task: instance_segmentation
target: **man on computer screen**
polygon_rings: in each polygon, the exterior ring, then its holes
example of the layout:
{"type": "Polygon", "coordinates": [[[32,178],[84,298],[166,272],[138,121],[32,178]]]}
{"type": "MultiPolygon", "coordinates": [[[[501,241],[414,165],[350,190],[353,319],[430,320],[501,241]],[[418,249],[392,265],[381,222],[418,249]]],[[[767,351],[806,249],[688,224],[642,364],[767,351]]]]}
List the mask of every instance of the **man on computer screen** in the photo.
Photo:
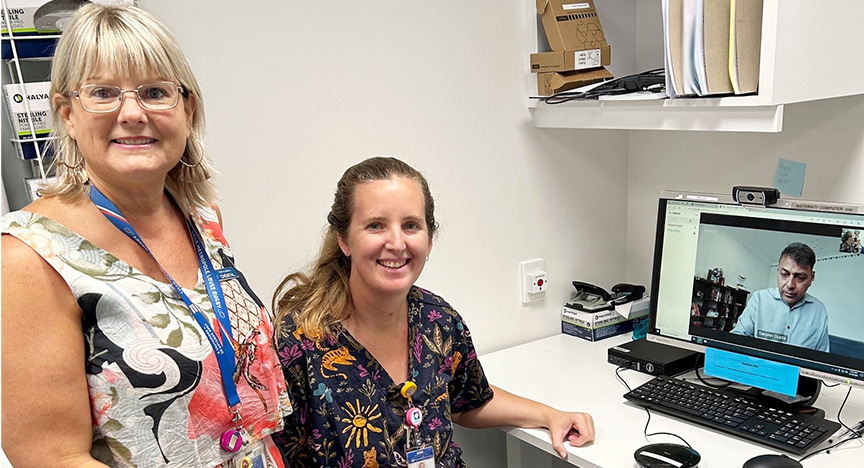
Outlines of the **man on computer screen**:
{"type": "Polygon", "coordinates": [[[753,293],[737,323],[731,332],[827,352],[829,351],[829,340],[826,308],[820,300],[807,293],[814,280],[815,274],[813,270],[816,260],[815,252],[804,243],[791,243],[781,252],[777,277],[777,288],[770,288],[759,290],[753,293]]]}

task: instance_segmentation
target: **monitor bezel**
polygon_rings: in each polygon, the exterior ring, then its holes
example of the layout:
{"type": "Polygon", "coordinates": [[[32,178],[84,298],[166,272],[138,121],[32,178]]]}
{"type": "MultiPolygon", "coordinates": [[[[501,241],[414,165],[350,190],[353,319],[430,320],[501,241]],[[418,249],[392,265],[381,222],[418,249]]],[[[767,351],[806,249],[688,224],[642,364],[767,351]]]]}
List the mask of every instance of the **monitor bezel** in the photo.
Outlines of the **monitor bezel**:
{"type": "MultiPolygon", "coordinates": [[[[772,342],[757,338],[736,335],[714,330],[701,330],[699,335],[689,334],[690,341],[663,334],[655,327],[659,300],[652,300],[650,304],[647,340],[704,353],[707,347],[729,351],[797,366],[800,370],[800,375],[844,384],[864,389],[864,359],[860,359],[772,342]]],[[[741,206],[729,195],[693,192],[665,191],[660,194],[658,205],[651,288],[651,298],[659,298],[661,264],[665,231],[666,226],[665,221],[666,206],[669,201],[684,201],[741,206]]],[[[769,207],[751,206],[756,209],[777,210],[792,209],[800,211],[841,213],[848,214],[864,214],[864,205],[845,203],[802,200],[787,200],[781,199],[769,207]]]]}

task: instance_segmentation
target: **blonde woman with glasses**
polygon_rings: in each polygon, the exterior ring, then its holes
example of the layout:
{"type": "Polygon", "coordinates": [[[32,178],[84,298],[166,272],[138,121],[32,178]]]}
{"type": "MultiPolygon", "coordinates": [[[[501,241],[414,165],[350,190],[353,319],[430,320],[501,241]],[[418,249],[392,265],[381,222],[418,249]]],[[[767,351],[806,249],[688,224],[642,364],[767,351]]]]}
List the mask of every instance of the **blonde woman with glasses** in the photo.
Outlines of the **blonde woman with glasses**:
{"type": "Polygon", "coordinates": [[[2,448],[15,467],[282,467],[281,457],[269,437],[292,410],[273,344],[273,323],[263,304],[251,290],[236,266],[222,230],[210,176],[213,171],[203,149],[204,120],[202,95],[192,71],[173,37],[155,18],[137,8],[89,4],[74,15],[58,43],[52,71],[52,107],[56,124],[55,162],[58,182],[42,191],[41,199],[2,218],[2,448]]]}

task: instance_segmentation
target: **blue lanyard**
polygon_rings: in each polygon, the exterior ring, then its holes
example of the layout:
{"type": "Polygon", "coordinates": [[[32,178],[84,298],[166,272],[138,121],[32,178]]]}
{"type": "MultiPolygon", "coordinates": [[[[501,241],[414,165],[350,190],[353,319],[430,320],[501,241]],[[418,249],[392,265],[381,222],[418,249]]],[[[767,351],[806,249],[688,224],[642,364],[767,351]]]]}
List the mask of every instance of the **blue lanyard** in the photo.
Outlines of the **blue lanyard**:
{"type": "Polygon", "coordinates": [[[161,265],[117,207],[91,183],[90,188],[90,198],[106,218],[116,227],[139,245],[151,256],[182,299],[207,337],[217,358],[228,403],[237,417],[239,414],[234,407],[239,404],[240,400],[233,377],[236,364],[234,348],[230,341],[231,327],[222,290],[211,262],[196,228],[189,217],[186,217],[187,227],[191,234],[199,265],[208,295],[219,322],[222,339],[220,339],[206,317],[198,306],[192,302],[186,294],[161,265]]]}

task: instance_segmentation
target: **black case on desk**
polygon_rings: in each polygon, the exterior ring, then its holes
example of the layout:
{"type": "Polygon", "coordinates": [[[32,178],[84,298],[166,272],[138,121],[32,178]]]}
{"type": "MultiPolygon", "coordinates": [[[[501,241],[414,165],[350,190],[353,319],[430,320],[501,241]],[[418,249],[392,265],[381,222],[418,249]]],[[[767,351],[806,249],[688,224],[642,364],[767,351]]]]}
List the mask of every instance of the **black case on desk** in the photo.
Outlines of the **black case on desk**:
{"type": "Polygon", "coordinates": [[[649,341],[644,338],[609,348],[608,353],[608,362],[617,366],[627,367],[651,375],[674,376],[692,370],[696,367],[701,353],[649,341]]]}

